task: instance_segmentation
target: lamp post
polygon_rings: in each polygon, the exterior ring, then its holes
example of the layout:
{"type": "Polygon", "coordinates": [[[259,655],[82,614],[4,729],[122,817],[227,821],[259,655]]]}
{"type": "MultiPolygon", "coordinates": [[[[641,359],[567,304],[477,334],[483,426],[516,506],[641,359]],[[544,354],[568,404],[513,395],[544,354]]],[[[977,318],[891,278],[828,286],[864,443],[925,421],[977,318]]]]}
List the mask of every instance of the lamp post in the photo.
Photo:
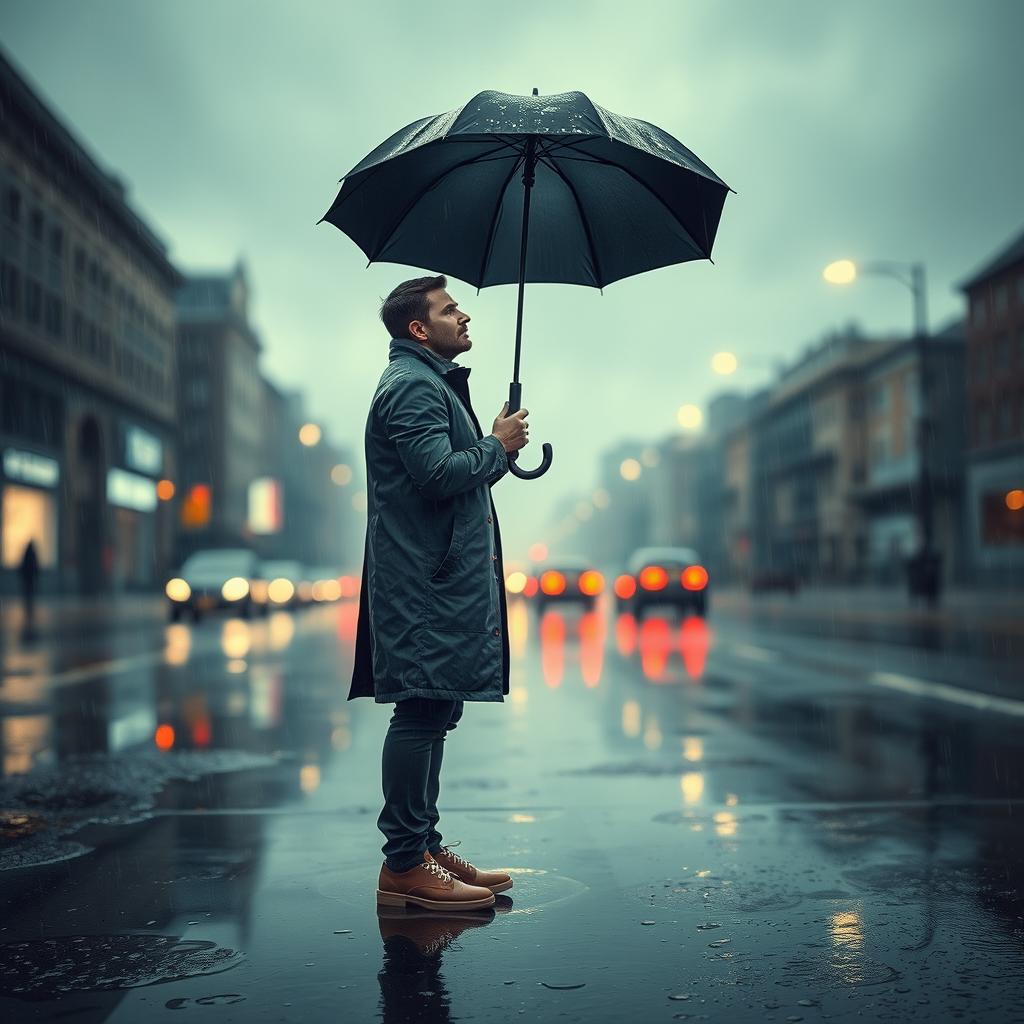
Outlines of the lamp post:
{"type": "Polygon", "coordinates": [[[835,284],[850,284],[861,274],[892,277],[902,284],[911,292],[913,307],[913,345],[918,364],[918,396],[919,404],[916,435],[919,463],[917,513],[920,532],[920,548],[907,563],[909,594],[924,596],[932,608],[937,604],[941,590],[941,555],[935,548],[930,467],[929,422],[929,385],[925,343],[928,335],[925,269],[921,262],[875,261],[859,265],[850,260],[839,260],[828,265],[823,272],[825,280],[835,284]]]}

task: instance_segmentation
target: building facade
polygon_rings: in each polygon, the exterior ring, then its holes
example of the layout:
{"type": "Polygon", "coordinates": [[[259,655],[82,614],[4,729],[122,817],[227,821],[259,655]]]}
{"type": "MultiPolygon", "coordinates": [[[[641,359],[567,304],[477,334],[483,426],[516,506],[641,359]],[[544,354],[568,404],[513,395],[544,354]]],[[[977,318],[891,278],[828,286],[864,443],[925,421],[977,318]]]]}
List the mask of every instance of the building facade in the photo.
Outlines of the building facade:
{"type": "Polygon", "coordinates": [[[1024,410],[1024,232],[961,286],[967,297],[967,377],[968,459],[966,491],[967,531],[975,578],[980,582],[1018,585],[1024,565],[1024,410]]]}
{"type": "Polygon", "coordinates": [[[158,496],[169,492],[158,481],[174,477],[177,426],[173,294],[180,281],[162,243],[128,205],[123,185],[100,167],[14,67],[0,54],[0,505],[2,568],[0,587],[11,591],[26,543],[33,539],[40,557],[43,590],[92,593],[152,586],[164,574],[173,546],[174,525],[172,511],[158,496]]]}

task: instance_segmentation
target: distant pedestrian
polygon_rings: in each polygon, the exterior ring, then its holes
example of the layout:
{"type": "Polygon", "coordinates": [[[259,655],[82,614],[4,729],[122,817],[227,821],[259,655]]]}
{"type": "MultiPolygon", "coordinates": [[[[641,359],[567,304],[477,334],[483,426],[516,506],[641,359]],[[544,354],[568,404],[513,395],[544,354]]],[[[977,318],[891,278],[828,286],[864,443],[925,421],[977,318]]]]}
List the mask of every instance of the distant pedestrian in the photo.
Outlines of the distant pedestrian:
{"type": "Polygon", "coordinates": [[[528,444],[527,409],[506,417],[507,402],[485,438],[471,406],[467,379],[470,371],[451,360],[471,348],[467,316],[448,292],[445,276],[412,279],[393,289],[379,312],[391,336],[389,360],[371,403],[365,431],[368,519],[352,686],[349,698],[372,695],[377,703],[396,703],[382,752],[382,786],[385,803],[377,823],[386,840],[376,896],[379,904],[468,909],[493,905],[494,894],[513,885],[507,872],[479,870],[441,844],[437,800],[445,734],[461,719],[464,701],[501,702],[509,690],[509,650],[500,532],[489,488],[508,472],[507,454],[528,444]]]}
{"type": "Polygon", "coordinates": [[[31,629],[34,623],[34,610],[35,590],[39,574],[39,562],[34,540],[30,539],[26,545],[19,567],[21,582],[24,616],[24,628],[27,630],[31,629]]]}

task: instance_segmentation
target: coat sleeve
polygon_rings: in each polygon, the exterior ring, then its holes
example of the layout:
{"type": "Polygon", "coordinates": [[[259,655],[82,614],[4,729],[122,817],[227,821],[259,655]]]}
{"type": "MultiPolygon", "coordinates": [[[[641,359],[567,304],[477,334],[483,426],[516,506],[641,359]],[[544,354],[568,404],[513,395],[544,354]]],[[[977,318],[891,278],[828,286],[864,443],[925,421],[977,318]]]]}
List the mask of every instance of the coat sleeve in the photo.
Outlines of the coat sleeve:
{"type": "Polygon", "coordinates": [[[395,380],[381,398],[378,411],[386,436],[395,445],[402,462],[417,488],[425,497],[435,500],[449,498],[497,480],[507,469],[506,453],[500,441],[493,435],[488,435],[464,450],[452,451],[447,406],[439,389],[428,380],[412,373],[395,380]]]}

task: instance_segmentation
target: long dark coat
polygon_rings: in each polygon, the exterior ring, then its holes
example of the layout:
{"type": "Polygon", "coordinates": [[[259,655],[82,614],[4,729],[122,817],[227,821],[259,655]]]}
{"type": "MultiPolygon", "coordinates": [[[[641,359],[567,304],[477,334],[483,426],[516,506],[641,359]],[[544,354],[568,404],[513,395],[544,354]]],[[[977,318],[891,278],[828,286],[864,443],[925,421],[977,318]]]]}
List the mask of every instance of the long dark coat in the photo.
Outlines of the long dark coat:
{"type": "Polygon", "coordinates": [[[372,695],[379,704],[417,697],[500,702],[509,691],[509,652],[504,575],[499,526],[489,487],[509,471],[505,449],[494,435],[483,436],[469,399],[468,368],[442,361],[412,340],[392,339],[388,363],[373,398],[366,423],[367,526],[352,683],[349,698],[372,695]]]}

